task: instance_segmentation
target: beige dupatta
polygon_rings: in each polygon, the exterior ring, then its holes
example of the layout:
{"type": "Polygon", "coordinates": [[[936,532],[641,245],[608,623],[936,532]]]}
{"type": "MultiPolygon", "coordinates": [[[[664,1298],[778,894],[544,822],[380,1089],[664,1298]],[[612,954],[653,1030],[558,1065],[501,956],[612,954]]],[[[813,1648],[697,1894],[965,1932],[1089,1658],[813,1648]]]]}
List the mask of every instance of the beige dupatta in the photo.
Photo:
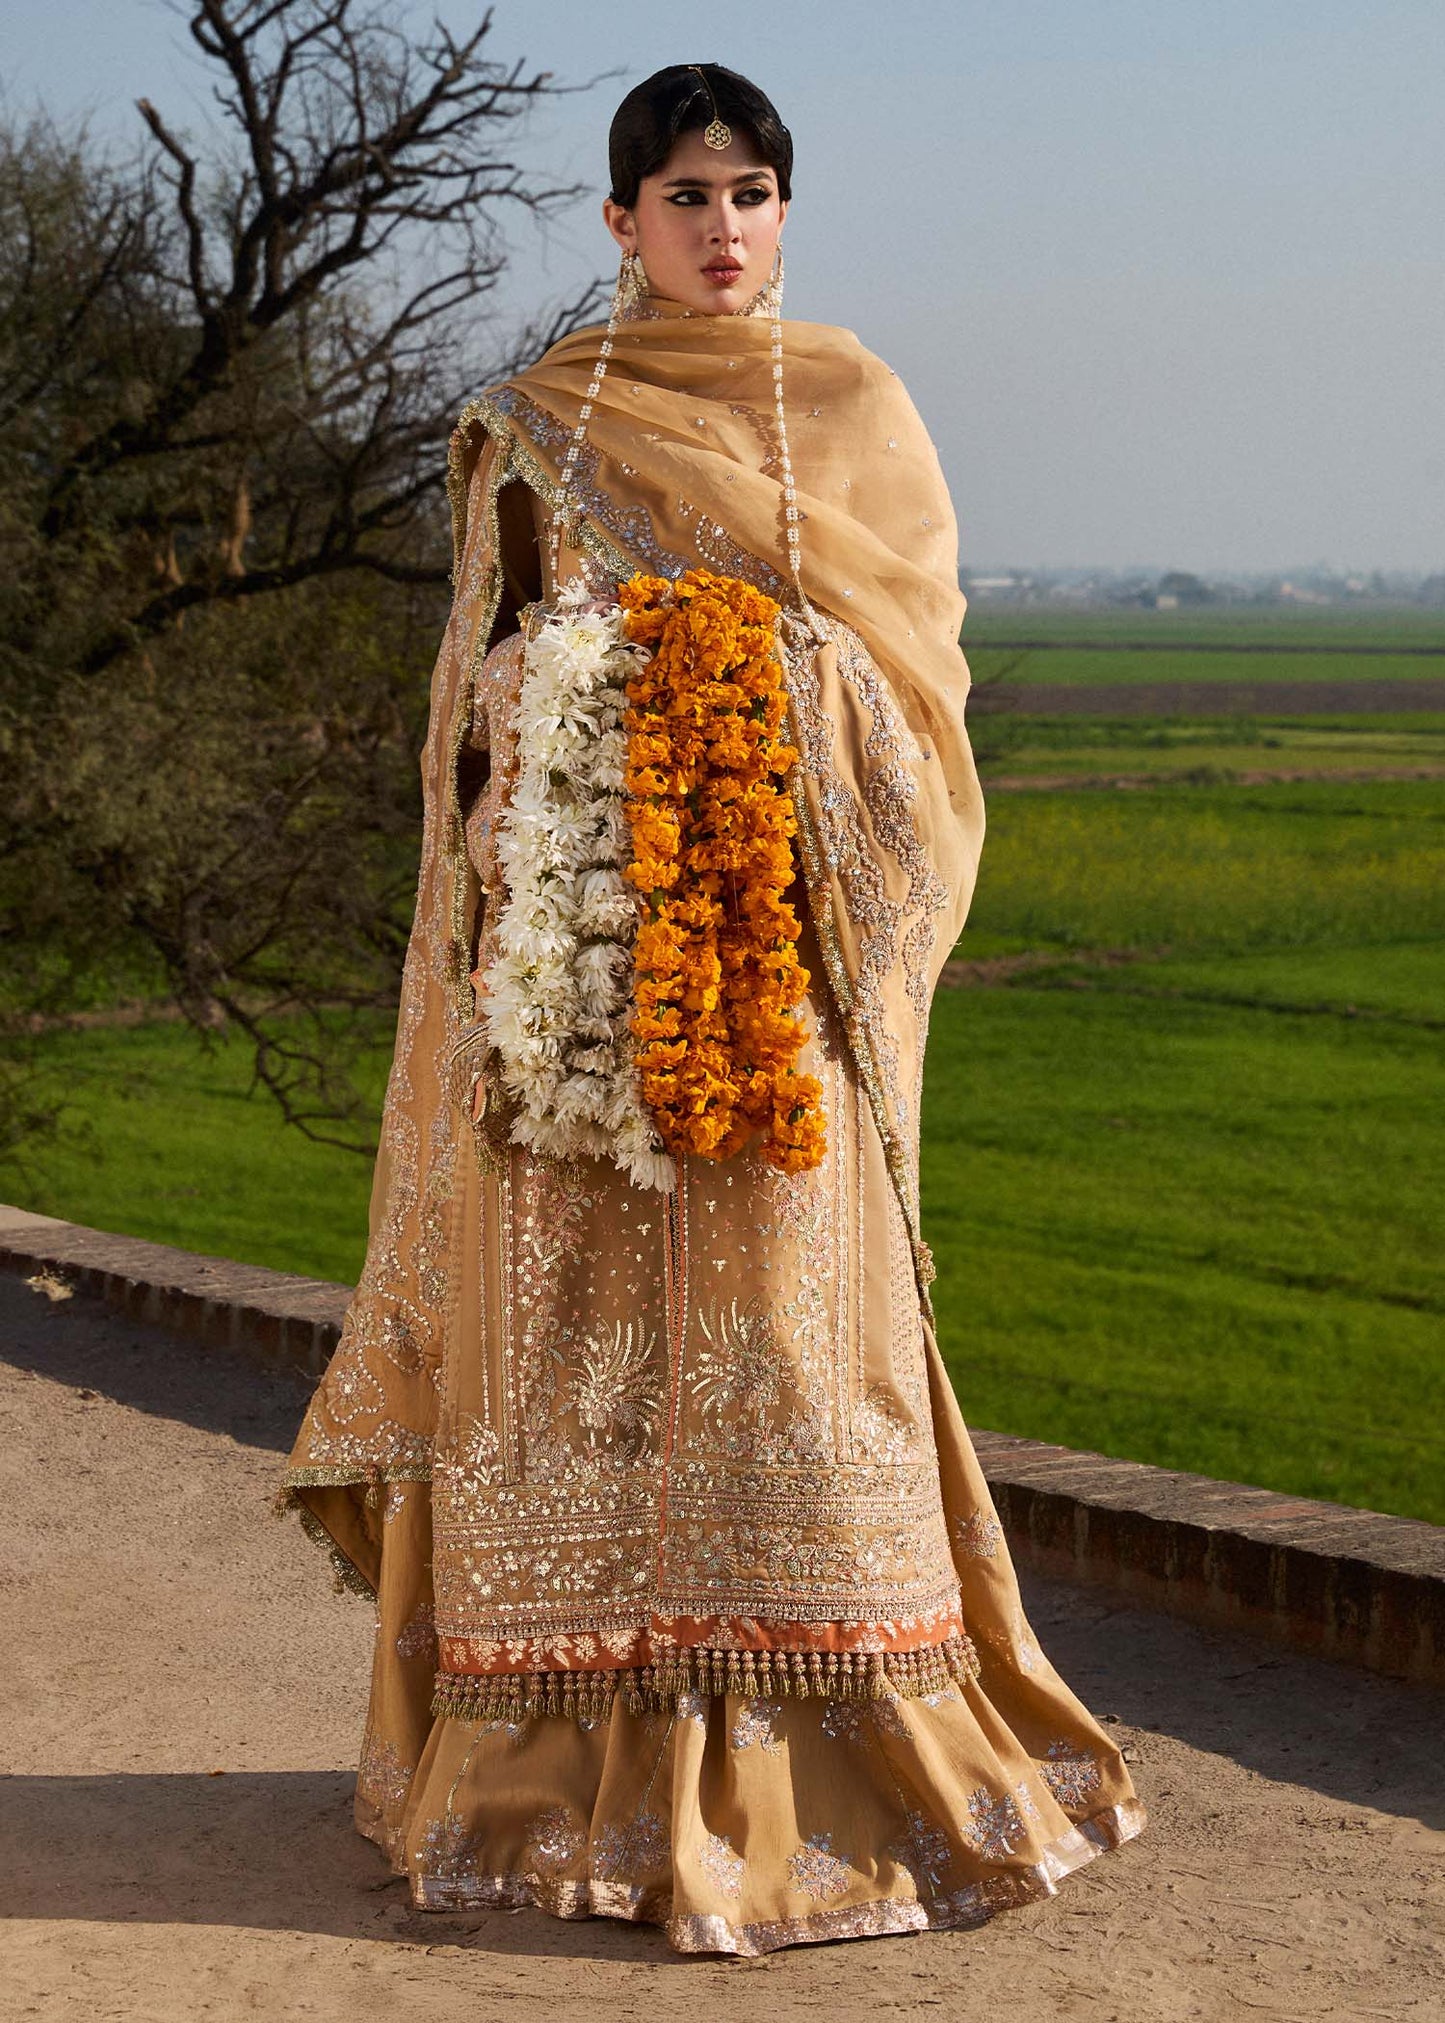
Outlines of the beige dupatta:
{"type": "MultiPolygon", "coordinates": [[[[848,332],[822,325],[784,324],[790,442],[802,519],[803,582],[823,638],[814,636],[784,578],[783,499],[773,432],[768,324],[748,317],[697,317],[657,301],[648,316],[622,326],[575,477],[562,576],[584,569],[606,582],[642,569],[672,577],[694,564],[749,578],[782,600],[792,736],[803,757],[791,780],[812,925],[903,1216],[922,1318],[931,1324],[931,1262],[918,1223],[918,1109],[931,990],[968,913],[985,816],[963,720],[969,677],[957,640],[965,603],[957,585],[955,520],[933,447],[900,381],[848,332]]],[[[466,1160],[493,1172],[505,1155],[505,1110],[495,1101],[474,1130],[466,1097],[478,1033],[471,981],[482,898],[465,846],[461,760],[474,724],[475,683],[508,593],[501,500],[517,479],[548,507],[596,355],[596,331],[567,337],[532,368],[469,405],[453,437],[450,478],[457,594],[435,673],[423,773],[426,809],[421,874],[375,1180],[368,1259],[338,1349],[297,1440],[282,1497],[333,1550],[340,1578],[369,1592],[381,1577],[383,1484],[429,1479],[449,1356],[482,1297],[466,1160]]],[[[412,1498],[405,1522],[425,1529],[431,1521],[412,1498]]]]}
{"type": "MultiPolygon", "coordinates": [[[[821,647],[796,617],[785,627],[793,732],[804,758],[793,788],[813,920],[909,1221],[924,1302],[932,1267],[918,1228],[916,1143],[923,1054],[932,989],[968,915],[983,840],[985,810],[964,721],[970,675],[958,641],[966,603],[958,584],[957,525],[935,449],[900,379],[849,332],[826,324],[785,323],[784,385],[801,523],[803,586],[830,636],[821,647]]],[[[568,497],[578,541],[619,576],[640,568],[671,577],[694,565],[746,577],[797,609],[785,575],[784,504],[772,409],[770,326],[765,318],[696,316],[655,297],[653,314],[620,326],[568,497]]],[[[466,489],[483,443],[494,439],[548,506],[597,356],[598,332],[587,329],[562,340],[529,370],[466,409],[453,442],[452,499],[458,553],[464,544],[466,489]]]]}

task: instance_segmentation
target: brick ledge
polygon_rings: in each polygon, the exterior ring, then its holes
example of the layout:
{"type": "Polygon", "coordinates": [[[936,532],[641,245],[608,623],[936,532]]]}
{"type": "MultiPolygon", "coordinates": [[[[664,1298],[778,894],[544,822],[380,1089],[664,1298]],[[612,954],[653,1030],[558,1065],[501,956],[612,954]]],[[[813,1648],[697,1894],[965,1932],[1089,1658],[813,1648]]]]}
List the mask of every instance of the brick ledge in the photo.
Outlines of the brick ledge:
{"type": "MultiPolygon", "coordinates": [[[[1218,1626],[1258,1632],[1294,1647],[1427,1684],[1445,1685],[1445,1527],[974,1429],[972,1434],[1016,1561],[1025,1568],[1114,1591],[1123,1598],[1218,1626]]],[[[318,1378],[335,1346],[351,1289],[98,1231],[0,1204],[0,1269],[23,1274],[54,1273],[75,1289],[190,1341],[239,1350],[268,1365],[318,1378]]]]}

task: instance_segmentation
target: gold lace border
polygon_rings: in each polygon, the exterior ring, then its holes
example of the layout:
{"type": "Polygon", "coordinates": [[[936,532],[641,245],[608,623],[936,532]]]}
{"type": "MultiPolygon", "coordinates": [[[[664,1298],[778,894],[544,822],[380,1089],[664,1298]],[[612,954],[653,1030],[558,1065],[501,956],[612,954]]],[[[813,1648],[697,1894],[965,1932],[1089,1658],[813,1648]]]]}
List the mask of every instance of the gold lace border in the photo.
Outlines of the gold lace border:
{"type": "Polygon", "coordinates": [[[970,1637],[960,1632],[937,1644],[903,1652],[834,1652],[740,1651],[701,1646],[682,1650],[644,1667],[480,1675],[438,1671],[432,1713],[465,1720],[522,1719],[544,1714],[569,1718],[605,1718],[619,1697],[630,1714],[675,1710],[680,1695],[691,1694],[866,1700],[919,1697],[979,1677],[979,1658],[970,1637]]]}
{"type": "Polygon", "coordinates": [[[353,1467],[295,1467],[271,1500],[271,1513],[280,1519],[293,1512],[299,1517],[305,1535],[328,1555],[336,1592],[348,1591],[375,1602],[377,1590],[348,1556],[305,1500],[302,1491],[308,1487],[331,1487],[363,1490],[363,1502],[373,1509],[381,1503],[385,1485],[392,1482],[430,1482],[430,1470],[417,1465],[397,1470],[374,1464],[364,1470],[353,1467]]]}

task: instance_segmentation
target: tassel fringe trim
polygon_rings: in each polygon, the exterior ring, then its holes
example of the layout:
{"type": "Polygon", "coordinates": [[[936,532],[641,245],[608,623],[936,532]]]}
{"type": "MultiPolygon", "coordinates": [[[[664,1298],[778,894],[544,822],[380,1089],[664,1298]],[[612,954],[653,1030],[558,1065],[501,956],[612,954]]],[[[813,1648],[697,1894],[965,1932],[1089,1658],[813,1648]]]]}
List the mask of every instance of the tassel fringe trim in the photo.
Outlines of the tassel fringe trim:
{"type": "Polygon", "coordinates": [[[618,1670],[573,1670],[481,1675],[438,1672],[432,1714],[465,1720],[520,1719],[543,1715],[590,1719],[608,1716],[619,1697],[629,1714],[675,1710],[680,1695],[691,1694],[864,1700],[919,1697],[979,1677],[977,1649],[962,1632],[940,1644],[905,1652],[845,1652],[727,1651],[706,1647],[682,1650],[655,1664],[618,1670]]]}

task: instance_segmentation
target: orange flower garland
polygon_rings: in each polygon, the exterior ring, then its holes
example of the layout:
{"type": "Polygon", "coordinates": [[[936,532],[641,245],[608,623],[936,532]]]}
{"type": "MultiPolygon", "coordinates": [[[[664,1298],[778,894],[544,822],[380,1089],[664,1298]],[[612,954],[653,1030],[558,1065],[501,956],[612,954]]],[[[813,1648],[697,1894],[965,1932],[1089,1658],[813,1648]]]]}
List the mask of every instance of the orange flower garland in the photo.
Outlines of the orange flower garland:
{"type": "Polygon", "coordinates": [[[800,756],[781,733],[786,700],[775,638],[778,603],[746,582],[694,568],[674,583],[639,573],[619,588],[626,636],[651,651],[628,684],[626,789],[633,857],[624,874],[648,901],[634,944],[635,1006],[631,1022],[643,1092],[667,1149],[720,1160],[734,1154],[761,1128],[760,1155],[784,1173],[818,1166],[826,1144],[819,1081],[794,1069],[808,1031],[798,1011],[810,980],[797,955],[798,919],[784,897],[790,883],[796,819],[784,777],[800,756]]]}

